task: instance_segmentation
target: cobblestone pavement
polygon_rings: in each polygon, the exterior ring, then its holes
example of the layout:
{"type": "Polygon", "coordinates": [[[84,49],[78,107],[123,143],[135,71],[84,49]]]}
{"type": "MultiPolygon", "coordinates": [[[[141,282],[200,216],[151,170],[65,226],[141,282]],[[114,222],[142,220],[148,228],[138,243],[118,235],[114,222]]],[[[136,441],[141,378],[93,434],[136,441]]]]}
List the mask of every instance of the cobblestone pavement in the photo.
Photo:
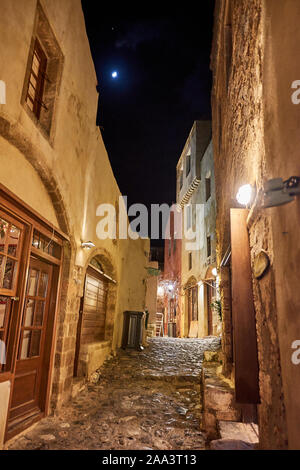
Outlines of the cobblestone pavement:
{"type": "Polygon", "coordinates": [[[55,416],[45,418],[34,427],[10,443],[8,449],[69,449],[126,450],[130,449],[141,450],[188,450],[205,449],[205,437],[200,428],[201,409],[200,388],[200,379],[201,365],[204,350],[218,350],[221,341],[213,336],[201,339],[153,338],[149,340],[149,346],[140,352],[129,350],[119,352],[117,356],[106,361],[99,371],[101,376],[96,384],[90,384],[55,416]]]}

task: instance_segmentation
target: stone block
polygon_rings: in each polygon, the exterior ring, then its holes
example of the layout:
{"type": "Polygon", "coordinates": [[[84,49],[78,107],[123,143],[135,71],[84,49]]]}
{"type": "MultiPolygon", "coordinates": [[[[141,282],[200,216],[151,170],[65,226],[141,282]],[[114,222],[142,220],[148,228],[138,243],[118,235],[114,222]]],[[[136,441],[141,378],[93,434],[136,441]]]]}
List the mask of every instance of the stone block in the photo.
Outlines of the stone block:
{"type": "Polygon", "coordinates": [[[219,362],[221,359],[221,352],[217,351],[205,351],[204,353],[203,360],[206,362],[219,362]]]}
{"type": "Polygon", "coordinates": [[[228,421],[219,421],[218,425],[221,439],[233,439],[246,442],[253,444],[259,444],[258,425],[254,423],[233,422],[228,421]]]}
{"type": "Polygon", "coordinates": [[[241,421],[241,411],[240,406],[235,403],[233,386],[230,382],[219,375],[217,363],[211,363],[211,366],[203,367],[202,374],[203,398],[203,426],[206,432],[208,439],[215,439],[218,435],[218,428],[217,423],[219,420],[226,421],[241,421]]]}
{"type": "Polygon", "coordinates": [[[73,378],[72,389],[72,398],[74,398],[81,392],[86,388],[86,380],[83,378],[75,378],[74,380],[73,378]]]}
{"type": "Polygon", "coordinates": [[[99,341],[97,342],[83,344],[81,348],[80,358],[79,365],[79,370],[78,372],[80,376],[88,377],[99,368],[103,364],[105,360],[109,355],[111,351],[111,341],[99,341]]]}
{"type": "Polygon", "coordinates": [[[207,440],[216,439],[218,436],[217,422],[216,418],[215,413],[209,410],[205,409],[202,416],[202,427],[204,431],[205,429],[207,440]]]}
{"type": "Polygon", "coordinates": [[[210,449],[213,450],[255,450],[255,445],[248,442],[245,442],[241,440],[229,439],[219,439],[217,440],[212,440],[210,444],[210,449]]]}

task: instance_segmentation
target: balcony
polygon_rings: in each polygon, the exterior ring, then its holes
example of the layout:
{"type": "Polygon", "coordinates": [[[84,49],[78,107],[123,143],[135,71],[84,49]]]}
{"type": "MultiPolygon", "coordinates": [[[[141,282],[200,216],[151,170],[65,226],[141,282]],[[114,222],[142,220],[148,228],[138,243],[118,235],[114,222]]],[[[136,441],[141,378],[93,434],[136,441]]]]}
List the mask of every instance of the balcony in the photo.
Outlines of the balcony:
{"type": "Polygon", "coordinates": [[[187,203],[191,196],[198,186],[201,180],[201,162],[211,138],[211,125],[210,121],[195,121],[185,145],[177,166],[177,203],[182,206],[187,203]]]}

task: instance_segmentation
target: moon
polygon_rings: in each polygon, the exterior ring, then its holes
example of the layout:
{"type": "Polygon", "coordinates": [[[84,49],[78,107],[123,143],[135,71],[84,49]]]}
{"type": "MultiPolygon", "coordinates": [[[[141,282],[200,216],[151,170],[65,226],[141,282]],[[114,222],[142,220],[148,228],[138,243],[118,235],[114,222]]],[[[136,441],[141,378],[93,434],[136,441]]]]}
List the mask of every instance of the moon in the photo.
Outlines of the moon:
{"type": "Polygon", "coordinates": [[[114,79],[118,77],[118,72],[117,71],[113,71],[111,74],[112,78],[114,79]]]}

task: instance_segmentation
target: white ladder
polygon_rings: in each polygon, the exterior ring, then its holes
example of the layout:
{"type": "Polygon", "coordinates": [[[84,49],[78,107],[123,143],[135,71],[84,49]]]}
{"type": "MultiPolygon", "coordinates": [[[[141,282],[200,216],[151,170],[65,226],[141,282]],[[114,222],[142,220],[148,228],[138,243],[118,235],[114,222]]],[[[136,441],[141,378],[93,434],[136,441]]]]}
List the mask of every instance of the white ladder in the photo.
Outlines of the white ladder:
{"type": "Polygon", "coordinates": [[[163,313],[156,313],[156,336],[164,336],[164,328],[163,317],[163,313]]]}

